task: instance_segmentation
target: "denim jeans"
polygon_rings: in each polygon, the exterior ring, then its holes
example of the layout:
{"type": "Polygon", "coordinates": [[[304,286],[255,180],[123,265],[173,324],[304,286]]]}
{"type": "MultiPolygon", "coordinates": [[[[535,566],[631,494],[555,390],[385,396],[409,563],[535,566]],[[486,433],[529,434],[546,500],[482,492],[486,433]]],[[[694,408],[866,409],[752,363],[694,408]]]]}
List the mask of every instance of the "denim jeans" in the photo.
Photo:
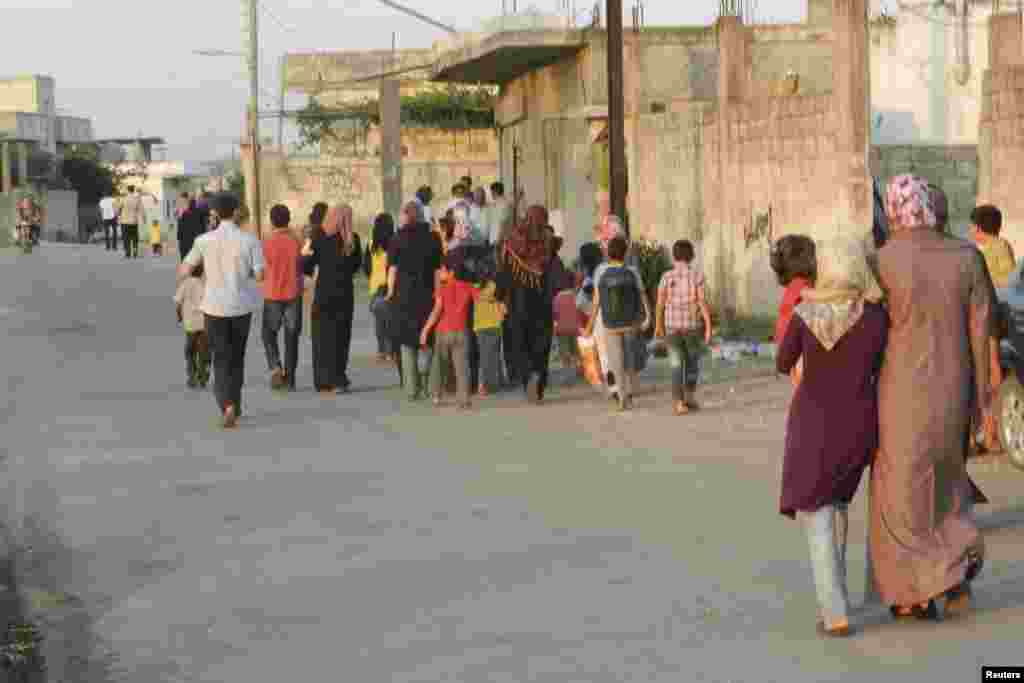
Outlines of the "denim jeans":
{"type": "Polygon", "coordinates": [[[684,401],[691,398],[698,382],[700,357],[703,346],[702,334],[697,332],[673,332],[667,336],[666,341],[672,374],[672,384],[673,400],[678,401],[684,401]]]}
{"type": "Polygon", "coordinates": [[[303,318],[303,307],[301,295],[292,301],[265,301],[262,322],[262,338],[267,358],[268,366],[271,371],[283,367],[287,375],[289,385],[294,386],[298,360],[298,348],[302,330],[303,318]],[[285,361],[282,365],[278,341],[278,334],[284,328],[285,354],[285,361]]]}
{"type": "Polygon", "coordinates": [[[402,380],[402,384],[406,391],[409,398],[414,399],[421,397],[425,389],[423,378],[424,374],[421,369],[421,363],[429,370],[432,366],[433,348],[429,347],[424,349],[402,345],[400,349],[400,369],[402,380]]]}
{"type": "Polygon", "coordinates": [[[848,525],[847,504],[838,502],[831,505],[826,505],[815,511],[799,511],[798,515],[805,528],[809,546],[811,561],[820,613],[827,626],[847,618],[849,601],[846,582],[846,545],[848,525]]]}
{"type": "Polygon", "coordinates": [[[480,353],[480,366],[479,383],[481,387],[486,387],[489,391],[494,391],[500,388],[502,383],[502,371],[501,367],[502,361],[502,337],[500,328],[481,330],[476,332],[480,353]]]}
{"type": "Polygon", "coordinates": [[[392,341],[388,327],[389,305],[383,295],[376,294],[372,297],[369,308],[374,317],[378,351],[381,354],[388,354],[392,353],[392,341]]]}
{"type": "Polygon", "coordinates": [[[453,366],[456,379],[457,393],[457,399],[460,404],[469,403],[469,346],[468,333],[464,331],[435,333],[435,347],[431,369],[431,390],[435,398],[442,397],[444,390],[445,370],[449,362],[453,366]]]}

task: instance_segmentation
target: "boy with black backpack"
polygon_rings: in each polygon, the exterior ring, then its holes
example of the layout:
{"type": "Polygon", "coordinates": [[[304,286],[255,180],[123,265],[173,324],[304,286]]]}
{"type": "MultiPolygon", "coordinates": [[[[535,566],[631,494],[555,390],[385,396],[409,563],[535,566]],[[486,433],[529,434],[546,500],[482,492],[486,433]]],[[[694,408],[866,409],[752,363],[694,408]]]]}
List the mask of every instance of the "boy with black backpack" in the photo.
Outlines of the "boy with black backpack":
{"type": "Polygon", "coordinates": [[[610,398],[617,402],[620,412],[632,408],[633,385],[638,371],[636,345],[643,343],[638,334],[651,326],[651,310],[639,271],[635,267],[624,265],[629,245],[624,237],[617,236],[608,243],[608,261],[598,266],[594,274],[595,291],[594,306],[595,314],[590,318],[585,337],[595,333],[610,398]]]}

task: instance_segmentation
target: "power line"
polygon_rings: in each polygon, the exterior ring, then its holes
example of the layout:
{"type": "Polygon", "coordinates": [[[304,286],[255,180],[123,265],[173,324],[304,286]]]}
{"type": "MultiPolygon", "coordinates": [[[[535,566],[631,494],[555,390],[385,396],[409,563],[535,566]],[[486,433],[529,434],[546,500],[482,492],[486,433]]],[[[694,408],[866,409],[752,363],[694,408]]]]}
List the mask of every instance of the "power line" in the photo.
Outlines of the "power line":
{"type": "Polygon", "coordinates": [[[258,5],[261,11],[269,18],[284,32],[293,34],[298,32],[296,28],[285,24],[265,3],[261,2],[258,5]]]}

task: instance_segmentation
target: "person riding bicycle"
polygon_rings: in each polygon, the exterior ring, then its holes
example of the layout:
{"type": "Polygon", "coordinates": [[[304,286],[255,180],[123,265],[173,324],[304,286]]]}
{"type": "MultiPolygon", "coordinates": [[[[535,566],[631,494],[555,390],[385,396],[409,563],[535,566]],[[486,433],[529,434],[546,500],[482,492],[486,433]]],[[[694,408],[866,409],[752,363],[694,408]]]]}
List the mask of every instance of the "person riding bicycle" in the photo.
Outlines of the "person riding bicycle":
{"type": "Polygon", "coordinates": [[[27,250],[39,243],[39,238],[43,216],[41,209],[31,197],[25,197],[16,204],[16,225],[19,243],[27,250]]]}

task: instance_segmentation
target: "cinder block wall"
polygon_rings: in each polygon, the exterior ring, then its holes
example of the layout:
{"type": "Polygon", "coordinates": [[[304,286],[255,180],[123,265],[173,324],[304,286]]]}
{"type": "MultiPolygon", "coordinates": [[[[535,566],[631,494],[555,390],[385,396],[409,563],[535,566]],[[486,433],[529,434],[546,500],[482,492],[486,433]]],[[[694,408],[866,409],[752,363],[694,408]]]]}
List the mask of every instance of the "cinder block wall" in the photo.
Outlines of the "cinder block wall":
{"type": "Polygon", "coordinates": [[[1024,193],[1020,192],[1019,170],[1024,167],[1024,54],[1019,16],[1015,14],[991,16],[990,70],[984,76],[981,120],[978,152],[979,158],[978,203],[993,203],[1002,210],[1004,218],[1003,236],[1009,240],[1018,255],[1024,253],[1024,193]]]}
{"type": "Polygon", "coordinates": [[[970,213],[976,204],[978,192],[978,174],[979,170],[978,147],[970,145],[956,146],[877,145],[871,149],[871,173],[884,187],[892,177],[906,173],[921,175],[944,190],[949,201],[950,215],[949,230],[960,238],[966,236],[970,213]]]}
{"type": "Polygon", "coordinates": [[[705,270],[716,307],[744,314],[774,312],[780,294],[768,262],[769,238],[800,232],[820,239],[846,233],[866,238],[871,228],[870,177],[868,171],[868,47],[864,0],[830,0],[828,13],[815,6],[815,25],[749,28],[734,18],[723,18],[715,28],[717,52],[716,90],[711,101],[672,102],[669,113],[649,114],[639,107],[632,127],[627,124],[627,143],[631,147],[629,201],[631,223],[636,234],[665,242],[686,237],[700,244],[699,265],[705,270]],[[753,229],[760,216],[770,215],[771,234],[759,234],[753,229]],[[820,25],[827,16],[831,26],[820,25]],[[791,70],[798,78],[786,79],[791,70]]]}

